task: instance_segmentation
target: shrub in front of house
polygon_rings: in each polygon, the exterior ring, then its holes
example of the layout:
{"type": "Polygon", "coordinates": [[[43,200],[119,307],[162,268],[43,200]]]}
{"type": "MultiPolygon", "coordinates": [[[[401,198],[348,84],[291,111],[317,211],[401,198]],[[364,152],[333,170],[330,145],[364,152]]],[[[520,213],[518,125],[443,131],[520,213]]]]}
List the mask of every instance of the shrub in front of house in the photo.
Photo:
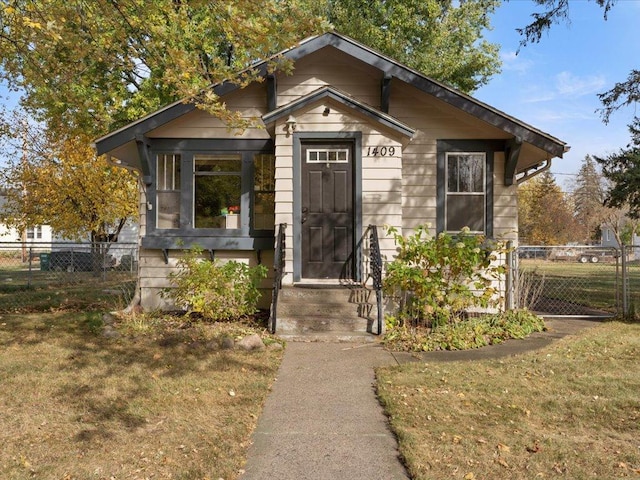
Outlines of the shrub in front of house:
{"type": "Polygon", "coordinates": [[[410,329],[398,326],[395,317],[387,317],[388,328],[385,337],[385,345],[393,350],[406,351],[466,350],[501,343],[508,339],[521,339],[535,332],[545,331],[545,325],[542,318],[527,310],[523,309],[470,318],[464,321],[441,326],[436,329],[410,329]]]}
{"type": "Polygon", "coordinates": [[[233,320],[256,313],[260,293],[258,289],[261,280],[265,278],[267,273],[267,268],[263,265],[251,267],[244,263],[233,261],[222,262],[217,260],[212,261],[202,257],[202,251],[198,249],[191,249],[178,263],[178,270],[168,275],[174,287],[164,289],[162,294],[165,298],[169,298],[177,307],[182,308],[188,312],[201,315],[204,319],[214,321],[224,321],[233,320]]]}
{"type": "Polygon", "coordinates": [[[505,271],[505,266],[496,263],[497,255],[505,248],[497,242],[487,242],[484,236],[472,234],[466,228],[458,234],[441,233],[436,236],[430,236],[428,224],[416,228],[413,235],[404,237],[393,228],[388,229],[398,246],[398,253],[394,260],[387,265],[384,289],[387,296],[395,299],[398,305],[397,320],[398,325],[414,328],[435,328],[462,320],[470,308],[484,308],[496,306],[500,300],[495,283],[505,271]]]}
{"type": "Polygon", "coordinates": [[[392,349],[410,351],[462,350],[500,343],[509,338],[522,338],[534,332],[545,330],[543,319],[526,310],[511,311],[468,318],[468,309],[494,307],[499,304],[500,298],[495,286],[496,282],[505,272],[506,266],[497,262],[498,255],[507,252],[500,242],[487,242],[483,236],[470,234],[467,228],[457,234],[442,233],[434,237],[429,234],[428,225],[417,227],[413,235],[404,238],[394,228],[389,229],[398,246],[398,256],[388,265],[384,285],[385,293],[396,300],[398,308],[395,315],[387,316],[386,325],[385,344],[392,349]]]}

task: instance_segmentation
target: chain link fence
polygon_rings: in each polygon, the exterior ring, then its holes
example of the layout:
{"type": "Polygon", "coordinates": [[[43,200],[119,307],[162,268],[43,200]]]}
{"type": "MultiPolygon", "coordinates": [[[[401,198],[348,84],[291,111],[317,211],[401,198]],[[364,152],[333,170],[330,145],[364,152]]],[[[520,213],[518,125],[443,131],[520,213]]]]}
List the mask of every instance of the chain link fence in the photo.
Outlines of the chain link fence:
{"type": "Polygon", "coordinates": [[[65,242],[27,243],[0,243],[0,313],[11,313],[45,311],[65,309],[99,309],[112,310],[126,307],[134,296],[138,272],[138,248],[136,244],[113,243],[109,244],[73,243],[65,242]]]}
{"type": "Polygon", "coordinates": [[[616,248],[592,246],[521,246],[516,249],[512,259],[513,283],[513,306],[551,315],[580,316],[611,316],[623,313],[623,264],[621,251],[616,248]]]}
{"type": "Polygon", "coordinates": [[[624,271],[623,279],[621,283],[622,295],[622,303],[623,313],[629,318],[637,318],[640,314],[640,246],[624,246],[622,250],[624,253],[623,257],[624,271]]]}

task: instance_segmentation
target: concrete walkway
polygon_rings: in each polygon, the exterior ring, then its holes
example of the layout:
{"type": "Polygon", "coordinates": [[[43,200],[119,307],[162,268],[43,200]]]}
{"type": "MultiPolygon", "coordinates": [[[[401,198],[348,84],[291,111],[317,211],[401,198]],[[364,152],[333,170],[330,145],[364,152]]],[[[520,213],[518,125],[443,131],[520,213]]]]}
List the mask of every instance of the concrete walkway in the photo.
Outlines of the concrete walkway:
{"type": "Polygon", "coordinates": [[[391,352],[385,350],[378,344],[318,343],[289,343],[273,389],[269,396],[255,432],[241,480],[407,480],[408,476],[398,456],[397,442],[389,427],[374,391],[374,367],[417,361],[460,361],[502,357],[522,353],[544,347],[554,340],[599,323],[589,319],[546,319],[549,331],[533,335],[523,340],[513,340],[500,345],[462,352],[433,352],[418,354],[391,352]]]}

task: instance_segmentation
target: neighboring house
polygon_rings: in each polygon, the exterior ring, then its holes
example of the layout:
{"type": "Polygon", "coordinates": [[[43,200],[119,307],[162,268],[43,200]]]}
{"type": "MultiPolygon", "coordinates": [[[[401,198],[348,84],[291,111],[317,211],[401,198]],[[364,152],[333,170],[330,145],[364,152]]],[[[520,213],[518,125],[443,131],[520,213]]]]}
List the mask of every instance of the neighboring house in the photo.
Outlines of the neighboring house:
{"type": "MultiPolygon", "coordinates": [[[[614,230],[609,226],[605,225],[601,225],[601,240],[600,245],[603,247],[620,249],[620,246],[616,238],[614,230]]],[[[634,234],[630,244],[628,247],[633,247],[627,249],[627,258],[635,260],[640,258],[640,237],[638,234],[634,234]]]]}
{"type": "MultiPolygon", "coordinates": [[[[217,258],[232,258],[273,265],[274,232],[278,224],[287,223],[284,285],[349,282],[363,260],[357,246],[368,225],[393,226],[408,235],[419,224],[430,223],[435,232],[455,232],[466,226],[489,237],[517,240],[516,184],[569,149],[564,142],[454,89],[429,78],[353,40],[333,32],[305,40],[282,54],[294,62],[293,74],[269,73],[266,62],[254,66],[266,80],[241,89],[229,82],[211,87],[228,107],[258,121],[256,126],[236,135],[219,120],[189,103],[177,102],[95,141],[98,154],[107,154],[115,164],[139,171],[143,186],[140,225],[141,242],[140,269],[141,304],[145,308],[165,307],[158,291],[169,284],[166,276],[175,266],[181,250],[198,244],[217,258]]],[[[389,259],[395,254],[395,242],[380,229],[382,255],[389,259]]]]}
{"type": "MultiPolygon", "coordinates": [[[[12,243],[19,242],[23,245],[32,245],[36,244],[39,249],[50,245],[52,238],[52,229],[47,225],[38,225],[28,227],[24,233],[24,235],[16,229],[0,223],[0,243],[12,243]]],[[[0,190],[0,209],[1,211],[6,201],[6,200],[2,192],[0,190]]],[[[4,247],[5,251],[9,246],[5,245],[4,247]]]]}

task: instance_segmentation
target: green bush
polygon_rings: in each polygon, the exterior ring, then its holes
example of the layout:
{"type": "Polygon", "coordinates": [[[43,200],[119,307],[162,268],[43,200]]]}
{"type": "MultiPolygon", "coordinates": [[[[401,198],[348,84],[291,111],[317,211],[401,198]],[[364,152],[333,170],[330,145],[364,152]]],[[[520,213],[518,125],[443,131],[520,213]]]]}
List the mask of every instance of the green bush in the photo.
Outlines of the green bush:
{"type": "Polygon", "coordinates": [[[515,310],[492,315],[487,315],[452,324],[442,326],[436,329],[420,328],[409,328],[405,325],[401,325],[391,316],[387,322],[388,328],[384,341],[387,346],[395,350],[404,351],[466,350],[501,343],[508,339],[519,339],[527,336],[534,332],[544,331],[545,327],[544,322],[541,318],[527,310],[515,310]]]}
{"type": "Polygon", "coordinates": [[[202,251],[198,249],[191,249],[178,263],[178,270],[168,275],[174,286],[163,290],[162,295],[172,300],[176,306],[184,308],[187,312],[200,314],[203,318],[214,321],[227,320],[232,320],[255,313],[260,295],[258,288],[260,281],[266,277],[267,269],[263,264],[252,268],[243,263],[235,261],[220,262],[201,258],[202,251]]]}
{"type": "Polygon", "coordinates": [[[464,229],[460,234],[453,235],[442,233],[434,237],[429,234],[428,225],[423,225],[416,228],[413,236],[403,237],[393,228],[388,229],[398,246],[398,253],[395,259],[387,265],[384,289],[387,295],[397,299],[399,304],[398,324],[416,327],[436,327],[458,321],[463,317],[465,310],[471,307],[487,307],[496,305],[500,300],[493,284],[505,271],[505,266],[493,263],[498,252],[504,250],[501,244],[494,242],[487,242],[483,236],[470,234],[468,229],[464,229]]]}

